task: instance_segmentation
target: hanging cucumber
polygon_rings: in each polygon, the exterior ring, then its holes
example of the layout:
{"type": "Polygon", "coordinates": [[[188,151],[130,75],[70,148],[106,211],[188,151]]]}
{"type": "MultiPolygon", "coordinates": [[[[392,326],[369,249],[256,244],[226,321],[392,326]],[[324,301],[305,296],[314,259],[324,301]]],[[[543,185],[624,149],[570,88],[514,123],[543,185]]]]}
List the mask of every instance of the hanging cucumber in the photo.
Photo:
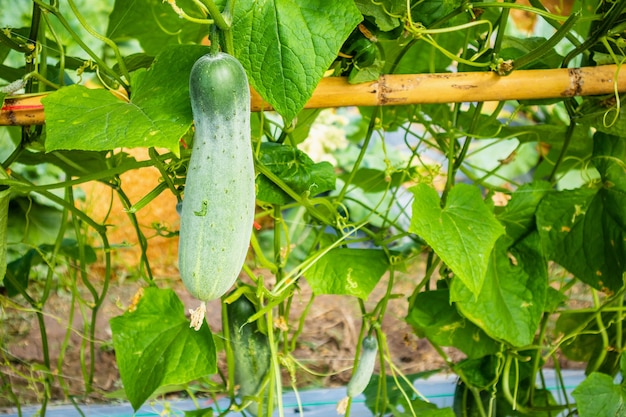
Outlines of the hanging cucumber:
{"type": "Polygon", "coordinates": [[[363,393],[371,378],[374,370],[378,347],[376,337],[372,335],[368,335],[363,339],[361,355],[357,367],[350,380],[347,387],[347,393],[348,397],[353,398],[363,393]]]}
{"type": "Polygon", "coordinates": [[[218,298],[227,292],[239,275],[247,253],[253,224],[255,200],[255,178],[250,137],[250,95],[247,77],[241,65],[233,56],[216,51],[199,58],[193,66],[190,76],[190,96],[195,129],[192,152],[188,168],[181,215],[179,250],[179,266],[181,277],[186,287],[193,296],[204,301],[218,298]]]}
{"type": "MultiPolygon", "coordinates": [[[[267,336],[258,330],[257,322],[247,323],[248,319],[257,312],[254,304],[242,295],[236,300],[226,306],[227,311],[230,342],[234,358],[234,379],[239,388],[238,394],[242,400],[246,397],[257,395],[269,370],[271,362],[271,356],[269,342],[267,336]]],[[[256,416],[259,410],[256,402],[252,402],[246,409],[256,416]]]]}

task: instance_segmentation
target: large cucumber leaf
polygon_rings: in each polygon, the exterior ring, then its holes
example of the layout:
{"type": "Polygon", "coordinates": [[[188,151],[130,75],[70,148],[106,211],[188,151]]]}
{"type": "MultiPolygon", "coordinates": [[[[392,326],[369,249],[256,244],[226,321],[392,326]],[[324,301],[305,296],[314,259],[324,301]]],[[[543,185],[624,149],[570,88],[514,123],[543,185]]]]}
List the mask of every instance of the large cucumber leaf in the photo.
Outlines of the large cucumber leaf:
{"type": "Polygon", "coordinates": [[[236,3],[233,19],[233,28],[235,55],[242,63],[255,90],[289,122],[297,115],[311,96],[315,88],[336,57],[343,42],[363,18],[352,0],[336,0],[331,3],[324,0],[240,0],[236,3]]]}
{"type": "Polygon", "coordinates": [[[208,52],[206,47],[195,45],[166,47],[156,58],[151,68],[134,72],[132,93],[129,102],[124,101],[110,92],[102,89],[91,89],[78,85],[62,88],[42,99],[46,114],[46,151],[69,149],[95,151],[109,150],[118,148],[149,147],[166,147],[177,155],[179,151],[179,140],[191,126],[192,119],[189,95],[189,73],[193,64],[199,57],[208,52]]]}
{"type": "Polygon", "coordinates": [[[598,132],[594,136],[594,151],[592,161],[601,175],[601,183],[578,189],[549,193],[542,200],[537,211],[537,225],[545,252],[548,257],[561,265],[582,281],[593,287],[610,293],[619,290],[624,284],[624,274],[626,270],[626,173],[624,161],[626,161],[626,141],[619,137],[598,132]]]}
{"type": "Polygon", "coordinates": [[[479,295],[487,271],[490,255],[497,239],[504,233],[504,229],[486,205],[477,187],[464,184],[457,184],[450,190],[445,207],[441,209],[439,194],[431,187],[422,183],[412,188],[414,199],[412,207],[412,217],[409,231],[423,238],[473,294],[479,295]]]}
{"type": "Polygon", "coordinates": [[[160,387],[168,385],[184,384],[216,372],[216,350],[211,331],[206,323],[197,331],[190,327],[190,321],[185,315],[184,306],[173,290],[168,289],[146,288],[142,297],[134,309],[110,320],[117,362],[126,394],[135,411],[160,387]]]}
{"type": "Polygon", "coordinates": [[[548,283],[547,268],[546,263],[538,249],[540,245],[536,231],[514,247],[507,247],[511,242],[510,238],[504,237],[498,240],[491,256],[483,287],[477,296],[473,293],[459,280],[453,280],[451,288],[451,299],[455,300],[461,313],[480,327],[493,338],[505,341],[517,347],[522,347],[531,344],[538,327],[545,306],[548,283]]]}

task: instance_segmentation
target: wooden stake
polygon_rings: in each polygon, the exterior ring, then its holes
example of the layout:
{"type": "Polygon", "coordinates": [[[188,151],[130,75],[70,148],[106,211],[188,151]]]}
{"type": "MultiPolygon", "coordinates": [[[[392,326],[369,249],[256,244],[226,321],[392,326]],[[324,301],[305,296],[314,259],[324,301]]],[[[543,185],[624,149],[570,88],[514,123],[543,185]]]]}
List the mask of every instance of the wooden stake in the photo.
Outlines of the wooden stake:
{"type": "MultiPolygon", "coordinates": [[[[323,78],[304,108],[318,108],[356,106],[382,106],[416,104],[519,100],[542,99],[609,94],[613,94],[617,85],[617,92],[626,92],[626,70],[618,71],[617,65],[563,69],[529,70],[513,71],[510,75],[500,76],[492,72],[477,72],[422,74],[397,74],[383,75],[376,81],[359,84],[349,84],[346,77],[323,78]]],[[[40,100],[44,95],[25,97],[14,97],[6,98],[0,114],[0,125],[33,125],[45,123],[44,110],[40,100]]],[[[262,100],[259,94],[253,91],[251,102],[252,111],[271,110],[270,106],[262,100]]]]}

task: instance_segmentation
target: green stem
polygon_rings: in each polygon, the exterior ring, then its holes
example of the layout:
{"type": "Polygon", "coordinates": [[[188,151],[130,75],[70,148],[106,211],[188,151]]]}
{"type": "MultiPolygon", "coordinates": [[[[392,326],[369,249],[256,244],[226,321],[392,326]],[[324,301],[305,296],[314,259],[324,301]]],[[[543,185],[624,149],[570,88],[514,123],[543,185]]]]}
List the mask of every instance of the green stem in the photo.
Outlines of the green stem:
{"type": "Polygon", "coordinates": [[[229,398],[234,399],[235,395],[235,388],[234,369],[236,365],[235,362],[234,353],[230,342],[231,338],[227,311],[226,307],[226,303],[222,302],[221,304],[222,324],[222,331],[224,339],[224,346],[226,357],[226,361],[228,369],[227,376],[227,387],[229,398]]]}
{"type": "Polygon", "coordinates": [[[147,240],[140,226],[135,213],[130,210],[132,205],[128,197],[119,185],[107,182],[106,184],[116,191],[128,216],[135,231],[141,251],[141,264],[145,269],[148,278],[146,282],[154,286],[154,278],[151,270],[150,261],[147,254],[148,246],[147,240]]]}
{"type": "Polygon", "coordinates": [[[272,360],[271,360],[273,372],[271,373],[273,377],[272,380],[274,387],[272,387],[272,383],[270,383],[270,392],[268,400],[268,413],[272,411],[273,400],[272,402],[273,393],[276,393],[276,400],[278,412],[280,417],[284,417],[284,410],[282,398],[282,388],[280,364],[278,359],[277,344],[274,333],[273,312],[271,308],[267,312],[266,317],[268,341],[272,360]]]}
{"type": "MultiPolygon", "coordinates": [[[[65,85],[65,51],[61,48],[60,48],[58,60],[58,72],[59,70],[58,78],[59,76],[58,84],[61,86],[65,85]]],[[[52,36],[57,45],[62,45],[63,43],[50,21],[48,14],[42,14],[49,32],[52,36]]]]}
{"type": "Polygon", "coordinates": [[[614,2],[610,10],[599,19],[599,24],[597,28],[594,28],[584,42],[576,47],[565,56],[562,63],[562,67],[566,68],[573,59],[580,54],[585,52],[598,42],[599,39],[607,35],[607,34],[614,25],[616,20],[620,17],[623,11],[626,7],[626,2],[622,1],[614,2]]]}
{"type": "Polygon", "coordinates": [[[351,185],[366,154],[376,126],[377,120],[381,110],[378,106],[372,109],[372,113],[370,119],[360,152],[351,170],[348,178],[345,182],[344,185],[336,198],[336,201],[341,202],[344,198],[348,191],[348,187],[351,185]]]}
{"type": "MultiPolygon", "coordinates": [[[[12,172],[12,176],[18,179],[20,181],[14,181],[16,184],[27,185],[28,189],[36,193],[41,195],[67,209],[74,215],[75,215],[91,227],[100,235],[106,235],[106,227],[96,222],[90,217],[79,209],[69,203],[64,199],[59,197],[53,193],[49,192],[44,186],[36,186],[17,173],[12,172]]],[[[2,182],[0,179],[0,185],[2,182]]]]}
{"type": "Polygon", "coordinates": [[[581,15],[579,11],[570,16],[564,24],[547,40],[539,46],[525,55],[515,60],[514,65],[515,69],[520,69],[535,62],[537,60],[553,49],[571,30],[578,21],[581,15]]]}
{"type": "MultiPolygon", "coordinates": [[[[219,10],[216,4],[213,0],[201,0],[206,7],[210,16],[214,20],[214,24],[222,31],[226,31],[230,30],[231,26],[230,22],[227,21],[219,10]]],[[[226,10],[230,7],[227,3],[225,10],[226,10]]]]}
{"type": "Polygon", "coordinates": [[[296,349],[296,345],[298,338],[303,331],[304,330],[305,320],[312,306],[315,299],[315,295],[311,293],[311,296],[307,304],[302,312],[298,321],[298,326],[291,339],[291,344],[290,351],[294,351],[296,349]]]}
{"type": "Polygon", "coordinates": [[[551,13],[545,9],[537,8],[517,3],[485,2],[478,3],[474,3],[477,7],[482,9],[489,8],[498,8],[515,9],[533,14],[535,14],[554,21],[559,21],[561,22],[567,20],[567,17],[556,14],[551,13]]]}
{"type": "MultiPolygon", "coordinates": [[[[83,234],[81,231],[80,221],[74,216],[72,216],[72,223],[74,227],[74,234],[77,240],[79,253],[78,254],[78,269],[83,283],[90,293],[95,303],[98,301],[98,292],[88,279],[86,268],[84,247],[83,234]]],[[[73,193],[70,187],[68,187],[67,200],[71,206],[75,206],[75,202],[73,193]]]]}
{"type": "Polygon", "coordinates": [[[45,322],[42,310],[42,304],[36,301],[27,293],[26,288],[18,282],[12,274],[6,274],[4,278],[6,280],[15,288],[19,291],[20,295],[25,299],[35,312],[40,333],[42,347],[41,349],[43,357],[43,364],[45,376],[43,380],[44,392],[41,403],[41,407],[39,411],[44,416],[45,414],[50,396],[52,381],[51,364],[49,352],[49,347],[45,322]]]}
{"type": "Polygon", "coordinates": [[[571,111],[569,111],[570,115],[570,122],[567,128],[561,150],[552,170],[547,179],[547,181],[552,182],[554,181],[561,164],[564,160],[572,140],[574,131],[576,127],[576,123],[571,111]]]}
{"type": "MultiPolygon", "coordinates": [[[[67,0],[69,5],[73,12],[75,17],[86,31],[94,37],[108,46],[114,52],[120,71],[125,78],[127,83],[131,82],[130,81],[130,75],[125,64],[125,62],[116,43],[110,39],[106,37],[101,35],[90,26],[79,11],[74,2],[74,0],[67,0]]],[[[128,84],[121,84],[125,86],[128,86],[128,84]]]]}
{"type": "Polygon", "coordinates": [[[274,222],[273,233],[273,250],[275,270],[275,276],[276,282],[282,281],[283,277],[282,241],[281,236],[282,232],[284,219],[283,220],[281,206],[279,205],[274,205],[274,209],[273,218],[274,222]]]}
{"type": "MultiPolygon", "coordinates": [[[[504,396],[511,406],[513,410],[518,412],[522,414],[528,414],[529,410],[528,410],[523,406],[518,403],[516,395],[511,395],[510,382],[510,370],[514,357],[512,354],[507,355],[502,376],[502,391],[504,396]]],[[[516,366],[516,384],[515,388],[516,392],[519,384],[519,377],[520,379],[519,371],[516,366]]],[[[517,358],[516,360],[516,364],[517,366],[517,358]]]]}
{"type": "MultiPolygon", "coordinates": [[[[30,73],[34,71],[36,61],[33,57],[37,52],[37,42],[39,38],[39,34],[41,18],[41,8],[35,3],[33,5],[33,9],[31,17],[31,23],[29,37],[30,40],[36,43],[32,45],[33,49],[27,48],[25,69],[25,73],[30,73]]],[[[34,87],[32,79],[28,79],[25,88],[25,92],[28,94],[34,92],[34,87]]]]}
{"type": "MultiPolygon", "coordinates": [[[[541,2],[541,0],[529,0],[530,5],[535,8],[543,11],[549,14],[549,12],[541,2]]],[[[565,36],[570,43],[576,47],[580,46],[580,41],[576,38],[575,34],[567,33],[565,36]]],[[[550,18],[546,18],[544,15],[544,20],[550,24],[554,29],[559,30],[562,24],[550,18]]]]}
{"type": "MultiPolygon", "coordinates": [[[[117,167],[84,175],[76,179],[57,183],[36,185],[28,181],[9,179],[0,179],[0,185],[7,185],[11,187],[18,193],[39,192],[68,187],[71,187],[93,181],[103,181],[108,178],[112,178],[122,174],[128,171],[145,167],[149,167],[153,165],[153,161],[147,159],[146,161],[130,162],[117,167]]],[[[6,169],[10,164],[7,162],[14,162],[20,155],[24,149],[20,144],[19,150],[16,150],[3,165],[6,169]]],[[[12,177],[19,178],[23,178],[17,174],[13,173],[12,177]]]]}
{"type": "MultiPolygon", "coordinates": [[[[602,346],[599,353],[593,359],[588,365],[586,372],[589,373],[596,371],[601,367],[603,363],[606,358],[609,346],[609,338],[606,327],[602,318],[602,312],[595,313],[595,319],[599,334],[602,341],[602,346]]],[[[592,290],[592,294],[595,306],[599,306],[600,304],[599,298],[596,290],[592,290]]]]}
{"type": "Polygon", "coordinates": [[[93,61],[97,64],[99,69],[118,82],[128,90],[129,84],[123,79],[104,62],[82,39],[73,29],[71,25],[60,12],[57,6],[47,4],[40,0],[33,0],[36,5],[54,15],[61,24],[68,32],[81,49],[87,53],[93,61]]]}

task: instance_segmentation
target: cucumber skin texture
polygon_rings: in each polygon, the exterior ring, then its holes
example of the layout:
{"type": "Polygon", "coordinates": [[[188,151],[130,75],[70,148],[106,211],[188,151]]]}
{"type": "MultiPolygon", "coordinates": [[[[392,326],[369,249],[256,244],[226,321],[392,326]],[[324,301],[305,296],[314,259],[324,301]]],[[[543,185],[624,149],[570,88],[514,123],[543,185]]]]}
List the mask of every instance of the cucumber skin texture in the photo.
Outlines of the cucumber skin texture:
{"type": "Polygon", "coordinates": [[[369,335],[362,340],[362,349],[360,359],[357,365],[357,368],[347,386],[347,395],[352,398],[361,394],[367,386],[372,376],[374,370],[378,347],[376,337],[369,335]]]}
{"type": "MultiPolygon", "coordinates": [[[[242,295],[236,300],[226,306],[228,318],[230,342],[233,352],[235,361],[234,366],[234,379],[239,388],[239,397],[252,396],[257,394],[271,365],[271,353],[267,336],[258,330],[257,322],[247,323],[248,318],[257,312],[254,304],[242,295]]],[[[246,408],[254,415],[258,414],[257,403],[253,402],[246,408]]]]}
{"type": "Polygon", "coordinates": [[[250,92],[247,77],[241,64],[232,56],[220,52],[203,56],[193,65],[190,76],[190,96],[195,129],[192,152],[188,168],[180,224],[179,251],[179,268],[181,277],[188,291],[196,298],[207,301],[222,297],[235,282],[240,272],[248,250],[253,224],[255,204],[255,179],[250,132],[250,92]]]}

